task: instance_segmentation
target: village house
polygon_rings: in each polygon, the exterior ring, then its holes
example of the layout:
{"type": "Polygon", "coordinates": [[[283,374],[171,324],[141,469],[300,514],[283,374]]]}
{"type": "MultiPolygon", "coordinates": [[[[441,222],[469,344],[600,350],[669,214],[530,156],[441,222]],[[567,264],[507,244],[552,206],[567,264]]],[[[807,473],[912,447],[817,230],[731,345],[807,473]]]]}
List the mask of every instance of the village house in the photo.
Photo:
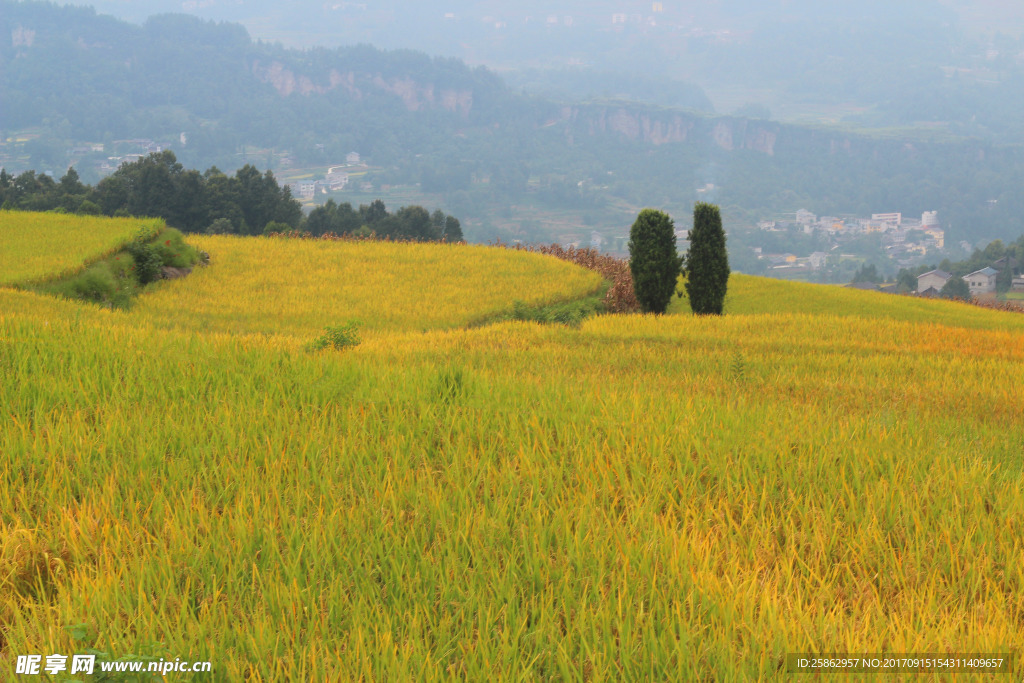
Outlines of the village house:
{"type": "Polygon", "coordinates": [[[340,167],[331,167],[325,177],[324,181],[329,190],[333,192],[344,189],[347,185],[349,181],[349,174],[338,169],[340,167]]]}
{"type": "Polygon", "coordinates": [[[941,270],[936,269],[918,276],[917,293],[924,294],[928,289],[933,288],[940,291],[944,285],[952,278],[951,274],[941,270]]]}
{"type": "Polygon", "coordinates": [[[936,247],[940,249],[944,248],[944,230],[937,228],[925,228],[923,231],[932,241],[936,247]]]}
{"type": "Polygon", "coordinates": [[[998,271],[990,267],[986,267],[982,269],[969,274],[963,277],[968,284],[971,295],[977,295],[995,292],[996,286],[996,279],[998,271]]]}
{"type": "Polygon", "coordinates": [[[317,181],[301,181],[288,184],[293,196],[298,199],[303,199],[305,200],[312,199],[315,195],[318,183],[317,181]]]}

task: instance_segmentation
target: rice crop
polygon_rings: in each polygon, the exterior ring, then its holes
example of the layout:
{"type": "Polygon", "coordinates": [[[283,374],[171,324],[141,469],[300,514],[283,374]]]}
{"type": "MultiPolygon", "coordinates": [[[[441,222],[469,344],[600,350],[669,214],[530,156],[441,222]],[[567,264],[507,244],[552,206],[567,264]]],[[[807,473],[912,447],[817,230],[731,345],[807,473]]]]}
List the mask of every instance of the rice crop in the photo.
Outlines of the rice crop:
{"type": "Polygon", "coordinates": [[[375,251],[302,251],[259,254],[270,241],[209,238],[198,244],[213,257],[213,266],[144,296],[135,312],[103,311],[0,288],[0,377],[0,435],[0,667],[18,653],[98,651],[212,661],[214,681],[550,680],[555,681],[690,680],[741,681],[779,677],[787,652],[1020,652],[1024,635],[1024,429],[1024,338],[1019,315],[941,302],[882,296],[880,307],[857,291],[787,283],[768,298],[773,281],[733,276],[728,316],[597,316],[576,328],[509,322],[465,329],[458,324],[503,304],[499,297],[464,304],[461,292],[487,290],[493,276],[506,296],[525,296],[532,268],[542,268],[535,300],[567,293],[544,280],[550,260],[512,251],[480,249],[482,266],[462,262],[444,273],[459,285],[418,277],[451,256],[452,245],[357,245],[375,251]],[[310,353],[297,340],[353,310],[373,329],[357,347],[310,353]],[[328,287],[338,268],[346,272],[380,271],[372,305],[358,300],[364,290],[328,287]],[[266,267],[298,314],[277,307],[256,263],[295,265],[266,267]],[[504,258],[527,274],[503,283],[504,258]]]}
{"type": "Polygon", "coordinates": [[[26,284],[63,277],[75,273],[89,264],[117,251],[137,235],[152,237],[163,227],[163,221],[150,219],[96,217],[66,214],[0,211],[0,285],[26,284]]]}
{"type": "Polygon", "coordinates": [[[421,330],[466,325],[512,309],[514,301],[535,305],[578,299],[601,288],[601,276],[550,257],[461,244],[423,244],[364,241],[336,241],[217,237],[190,237],[190,242],[211,255],[213,266],[195,271],[186,281],[166,284],[161,290],[140,300],[133,315],[159,325],[184,329],[313,337],[327,326],[353,321],[367,331],[416,329],[421,330]]]}

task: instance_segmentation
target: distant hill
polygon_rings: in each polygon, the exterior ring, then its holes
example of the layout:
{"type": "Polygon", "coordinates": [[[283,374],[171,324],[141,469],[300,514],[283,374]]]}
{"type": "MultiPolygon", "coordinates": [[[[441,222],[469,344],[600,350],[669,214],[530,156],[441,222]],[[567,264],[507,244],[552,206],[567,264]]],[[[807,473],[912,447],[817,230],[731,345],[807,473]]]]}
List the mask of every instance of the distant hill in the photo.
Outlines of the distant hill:
{"type": "Polygon", "coordinates": [[[944,124],[971,135],[1024,139],[1017,112],[1023,107],[1024,5],[986,0],[722,0],[698,3],[614,0],[496,3],[483,0],[328,2],[313,0],[279,3],[262,0],[95,0],[99,10],[139,22],[162,12],[186,12],[208,19],[241,22],[254,37],[296,47],[332,47],[363,43],[391,49],[410,48],[457,58],[499,70],[532,91],[539,91],[565,69],[576,75],[584,98],[605,95],[609,85],[616,84],[614,95],[636,100],[647,89],[633,80],[655,79],[674,93],[680,84],[699,85],[721,113],[731,113],[750,103],[763,105],[784,121],[846,120],[869,126],[944,124]]]}
{"type": "Polygon", "coordinates": [[[847,130],[781,124],[761,118],[718,117],[694,109],[651,105],[615,98],[618,88],[608,88],[609,99],[578,100],[555,80],[549,97],[519,94],[491,70],[408,50],[384,51],[367,46],[297,50],[252,40],[238,24],[208,22],[187,15],[159,15],[137,26],[83,8],[0,0],[0,45],[1,139],[0,164],[13,171],[30,168],[59,174],[77,159],[84,179],[110,152],[93,152],[87,141],[110,151],[121,140],[146,139],[173,150],[184,166],[203,169],[214,163],[229,172],[248,161],[267,166],[329,165],[357,150],[377,168],[374,185],[416,186],[466,221],[468,237],[550,239],[558,233],[543,226],[551,215],[578,232],[623,233],[641,206],[668,208],[684,227],[694,199],[709,199],[723,205],[728,227],[752,224],[761,214],[806,208],[824,216],[898,210],[910,215],[937,209],[949,231],[948,240],[1019,236],[1023,214],[1024,154],[1020,148],[938,133],[892,131],[867,135],[847,130]],[[532,206],[539,218],[526,220],[514,207],[532,206]]]}

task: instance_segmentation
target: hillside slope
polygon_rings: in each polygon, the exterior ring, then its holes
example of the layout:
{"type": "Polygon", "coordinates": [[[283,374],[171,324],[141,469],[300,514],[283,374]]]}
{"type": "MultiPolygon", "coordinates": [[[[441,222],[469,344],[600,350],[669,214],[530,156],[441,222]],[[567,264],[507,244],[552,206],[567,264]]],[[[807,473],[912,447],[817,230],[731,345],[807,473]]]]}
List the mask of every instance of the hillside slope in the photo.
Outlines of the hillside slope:
{"type": "MultiPolygon", "coordinates": [[[[288,323],[288,310],[266,304],[281,289],[331,307],[314,275],[364,252],[366,270],[394,271],[393,254],[377,245],[308,243],[289,278],[267,280],[260,269],[217,259],[246,256],[240,242],[211,238],[212,264],[204,273],[163,287],[146,315],[112,312],[0,287],[0,371],[20,380],[0,383],[0,452],[11,455],[0,474],[0,622],[7,652],[101,652],[212,661],[216,678],[277,681],[334,679],[505,680],[570,678],[582,671],[594,680],[757,679],[777,676],[789,651],[1012,652],[1024,647],[1024,569],[1018,560],[1023,514],[1024,337],[1019,316],[934,302],[935,323],[922,318],[915,302],[893,296],[887,309],[867,306],[860,292],[791,284],[774,312],[758,278],[738,278],[726,317],[602,316],[574,328],[517,323],[428,331],[445,305],[417,278],[350,304],[379,308],[383,329],[346,351],[311,353],[283,337],[248,333],[288,323]],[[205,316],[205,296],[221,296],[224,318],[244,325],[164,326],[159,319],[160,299],[176,298],[183,318],[205,316]],[[229,292],[207,290],[219,268],[229,292]]],[[[503,249],[489,267],[450,276],[436,287],[515,293],[535,290],[531,267],[503,282],[512,262],[543,263],[503,249]]],[[[401,245],[410,264],[434,262],[440,252],[429,246],[401,245]]],[[[485,250],[448,246],[487,261],[485,250]]]]}

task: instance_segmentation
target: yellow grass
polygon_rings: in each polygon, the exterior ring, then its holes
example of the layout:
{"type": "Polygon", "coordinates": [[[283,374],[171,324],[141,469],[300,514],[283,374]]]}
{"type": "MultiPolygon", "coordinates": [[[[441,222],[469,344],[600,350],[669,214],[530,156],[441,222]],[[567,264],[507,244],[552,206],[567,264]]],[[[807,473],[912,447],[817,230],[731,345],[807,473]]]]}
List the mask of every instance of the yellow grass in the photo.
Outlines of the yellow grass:
{"type": "Polygon", "coordinates": [[[1020,652],[1024,641],[1024,429],[1024,337],[1019,316],[942,302],[865,298],[862,292],[735,277],[727,317],[611,315],[588,320],[578,329],[515,322],[461,330],[457,326],[518,299],[565,296],[573,275],[551,278],[550,262],[503,249],[201,239],[214,264],[191,278],[171,283],[126,315],[0,288],[0,374],[26,379],[0,384],[0,475],[0,627],[6,652],[142,654],[214,662],[213,680],[764,680],[778,678],[787,652],[913,653],[1020,652]],[[359,316],[373,332],[358,346],[341,352],[305,353],[298,342],[324,323],[359,316]],[[346,284],[359,271],[378,283],[365,291],[346,284]],[[73,640],[69,624],[86,624],[83,640],[73,640]]]}
{"type": "Polygon", "coordinates": [[[368,333],[385,330],[421,330],[465,325],[510,309],[515,300],[536,304],[576,299],[594,291],[601,285],[600,276],[553,258],[530,254],[525,258],[510,251],[479,246],[374,242],[338,242],[220,237],[192,237],[189,242],[210,253],[214,266],[199,269],[186,280],[166,284],[160,291],[141,300],[131,315],[159,325],[201,331],[278,334],[306,337],[319,333],[324,327],[354,320],[368,333]]]}
{"type": "Polygon", "coordinates": [[[76,272],[91,263],[115,252],[141,231],[146,236],[153,236],[163,225],[163,221],[150,219],[91,217],[79,215],[0,211],[0,285],[22,284],[61,277],[76,272]]]}

